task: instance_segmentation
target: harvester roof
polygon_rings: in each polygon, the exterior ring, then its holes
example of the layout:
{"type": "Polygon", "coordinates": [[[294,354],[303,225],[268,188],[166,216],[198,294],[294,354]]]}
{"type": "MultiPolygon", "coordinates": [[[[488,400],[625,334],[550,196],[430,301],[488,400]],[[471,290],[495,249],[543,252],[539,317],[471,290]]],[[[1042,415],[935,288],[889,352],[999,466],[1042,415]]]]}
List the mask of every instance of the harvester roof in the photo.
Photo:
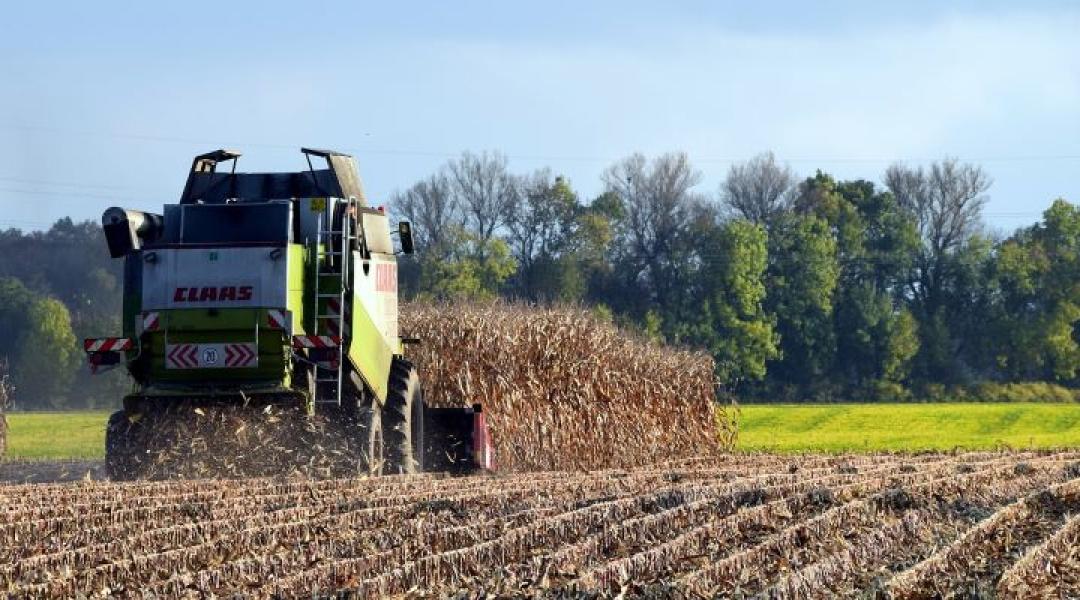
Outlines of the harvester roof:
{"type": "Polygon", "coordinates": [[[195,157],[179,204],[224,204],[228,202],[261,202],[294,198],[315,197],[355,198],[362,206],[366,205],[363,189],[355,161],[352,156],[337,151],[302,148],[309,170],[294,172],[264,173],[239,173],[235,171],[237,160],[241,156],[239,152],[221,149],[195,157]],[[312,164],[312,156],[325,160],[326,168],[316,170],[312,164]],[[232,161],[232,169],[227,172],[218,172],[218,164],[232,161]]]}

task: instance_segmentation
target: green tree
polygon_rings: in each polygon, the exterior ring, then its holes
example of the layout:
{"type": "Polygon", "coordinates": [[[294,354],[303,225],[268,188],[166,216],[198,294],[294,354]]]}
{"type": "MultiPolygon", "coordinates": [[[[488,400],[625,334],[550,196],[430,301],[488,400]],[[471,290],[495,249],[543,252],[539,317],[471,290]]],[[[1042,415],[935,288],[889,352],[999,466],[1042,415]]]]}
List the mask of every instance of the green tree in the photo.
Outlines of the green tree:
{"type": "Polygon", "coordinates": [[[1044,224],[1037,228],[1036,237],[1042,240],[1043,246],[1051,261],[1051,266],[1044,280],[1047,298],[1053,304],[1046,327],[1049,361],[1054,377],[1060,381],[1076,382],[1080,374],[1080,208],[1058,198],[1044,214],[1044,224]]]}
{"type": "Polygon", "coordinates": [[[17,229],[0,232],[0,277],[15,277],[36,294],[55,297],[66,305],[71,313],[74,329],[84,334],[88,328],[98,328],[105,320],[119,327],[121,306],[122,261],[110,259],[100,224],[90,221],[75,223],[69,218],[59,219],[49,230],[25,234],[17,229]]]}
{"type": "Polygon", "coordinates": [[[901,382],[907,377],[912,361],[918,351],[920,343],[917,323],[909,310],[902,309],[886,322],[883,340],[883,354],[880,362],[881,366],[879,377],[880,381],[893,382],[901,382]]]}
{"type": "Polygon", "coordinates": [[[891,193],[878,191],[872,182],[854,181],[837,182],[830,176],[819,171],[816,175],[803,182],[795,202],[796,211],[816,215],[829,223],[837,242],[837,255],[840,269],[834,304],[834,324],[836,351],[831,377],[834,381],[860,393],[874,386],[876,381],[901,382],[909,371],[910,363],[919,346],[916,325],[904,306],[903,287],[919,246],[914,219],[900,207],[891,193]]]}
{"type": "Polygon", "coordinates": [[[1044,214],[1042,223],[1020,231],[999,246],[994,264],[994,280],[998,289],[994,335],[990,341],[994,349],[994,361],[1007,378],[1016,381],[1023,380],[1052,379],[1064,383],[1075,382],[1080,374],[1080,209],[1059,198],[1044,214]]]}
{"type": "Polygon", "coordinates": [[[5,333],[0,343],[0,359],[10,365],[12,382],[16,390],[14,397],[19,406],[25,408],[57,408],[65,406],[70,386],[75,374],[81,363],[81,354],[72,331],[70,314],[66,307],[56,299],[37,296],[16,278],[0,278],[0,326],[5,333]]]}
{"type": "Polygon", "coordinates": [[[421,259],[421,288],[424,292],[437,298],[487,300],[495,297],[516,268],[516,263],[506,242],[498,237],[484,242],[476,235],[459,228],[448,235],[453,242],[445,256],[428,255],[421,259]]]}
{"type": "MultiPolygon", "coordinates": [[[[0,231],[0,277],[13,277],[21,281],[33,296],[49,296],[63,302],[70,313],[71,325],[77,339],[119,334],[121,329],[122,277],[123,261],[111,259],[107,251],[100,223],[89,221],[77,223],[64,217],[47,230],[27,233],[16,230],[0,231]]],[[[103,375],[91,375],[88,369],[76,368],[71,385],[78,392],[68,394],[70,401],[79,406],[114,406],[130,384],[122,368],[103,375]]]]}
{"type": "Polygon", "coordinates": [[[912,365],[912,384],[964,385],[991,375],[979,371],[988,342],[986,338],[989,309],[993,302],[990,276],[992,271],[993,245],[986,236],[973,234],[940,261],[942,266],[939,272],[942,279],[934,302],[929,304],[916,297],[911,299],[909,306],[919,325],[921,345],[912,365]]]}
{"type": "Polygon", "coordinates": [[[26,322],[16,342],[13,365],[13,382],[17,391],[16,396],[22,406],[56,409],[68,407],[68,395],[75,371],[81,364],[81,354],[71,327],[70,314],[64,304],[53,298],[38,298],[31,304],[26,314],[26,322]]]}
{"type": "Polygon", "coordinates": [[[10,358],[15,357],[16,347],[16,342],[26,325],[28,312],[35,300],[35,296],[19,279],[12,277],[0,277],[0,331],[4,331],[4,335],[0,337],[0,355],[10,358]]]}
{"type": "Polygon", "coordinates": [[[990,257],[990,245],[982,235],[981,211],[987,200],[986,193],[992,182],[982,168],[948,158],[925,167],[912,168],[898,163],[887,168],[884,178],[886,185],[906,212],[914,219],[919,235],[920,245],[908,278],[906,294],[913,314],[919,322],[923,342],[915,362],[916,378],[926,382],[965,383],[980,351],[971,344],[976,339],[980,324],[971,319],[980,315],[980,304],[987,300],[979,294],[985,287],[984,271],[990,257]]]}
{"type": "Polygon", "coordinates": [[[575,221],[575,234],[570,242],[567,257],[573,264],[581,285],[583,296],[576,298],[566,298],[572,300],[582,300],[608,306],[614,296],[610,290],[617,288],[620,278],[616,277],[613,255],[615,251],[616,235],[620,220],[625,216],[622,204],[618,196],[613,193],[604,193],[590,203],[579,208],[575,221]]]}
{"type": "Polygon", "coordinates": [[[576,261],[570,256],[578,231],[578,216],[582,209],[576,194],[564,178],[552,176],[550,170],[542,169],[524,180],[521,201],[511,207],[507,225],[508,233],[507,238],[518,266],[513,287],[515,294],[530,300],[577,300],[584,294],[584,284],[576,261]]]}
{"type": "Polygon", "coordinates": [[[684,341],[707,348],[715,357],[720,384],[733,391],[741,382],[760,380],[766,375],[766,363],[779,355],[773,320],[766,315],[763,305],[766,295],[764,280],[767,263],[767,243],[764,228],[742,219],[727,222],[713,228],[699,238],[705,251],[701,257],[701,266],[694,289],[694,297],[698,299],[691,314],[684,319],[680,338],[684,341]]]}
{"type": "Polygon", "coordinates": [[[788,213],[777,218],[770,234],[766,306],[769,313],[776,319],[781,355],[771,366],[770,378],[779,383],[804,386],[821,380],[833,363],[836,344],[833,329],[833,303],[839,276],[836,241],[826,221],[815,216],[788,213]]]}

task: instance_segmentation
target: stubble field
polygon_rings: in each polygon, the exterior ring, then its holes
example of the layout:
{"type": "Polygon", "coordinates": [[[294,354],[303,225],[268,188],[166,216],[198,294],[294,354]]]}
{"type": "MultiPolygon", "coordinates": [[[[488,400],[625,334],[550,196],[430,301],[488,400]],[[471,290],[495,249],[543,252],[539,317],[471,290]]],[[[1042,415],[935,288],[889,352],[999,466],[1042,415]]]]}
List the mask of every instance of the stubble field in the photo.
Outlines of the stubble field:
{"type": "Polygon", "coordinates": [[[69,597],[74,595],[304,597],[340,594],[351,597],[473,597],[479,594],[556,598],[624,596],[665,597],[1001,597],[1076,597],[1080,592],[1080,452],[820,456],[734,455],[673,462],[637,469],[450,477],[433,475],[324,480],[283,479],[205,480],[134,483],[87,482],[0,486],[0,591],[14,597],[69,597]]]}

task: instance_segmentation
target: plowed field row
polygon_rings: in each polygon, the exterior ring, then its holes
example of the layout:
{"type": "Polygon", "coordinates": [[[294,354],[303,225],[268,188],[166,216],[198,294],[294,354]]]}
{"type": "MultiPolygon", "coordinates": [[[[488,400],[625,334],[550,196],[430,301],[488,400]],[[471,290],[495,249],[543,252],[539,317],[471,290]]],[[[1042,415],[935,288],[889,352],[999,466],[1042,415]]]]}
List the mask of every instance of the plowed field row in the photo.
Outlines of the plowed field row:
{"type": "Polygon", "coordinates": [[[104,482],[0,486],[0,593],[12,597],[133,596],[143,597],[440,597],[483,594],[550,598],[636,596],[686,598],[737,597],[786,598],[864,597],[927,598],[976,595],[1003,597],[1076,597],[1080,592],[1080,453],[974,453],[970,454],[781,457],[765,455],[679,460],[642,469],[452,477],[435,475],[313,481],[294,479],[204,480],[123,484],[104,482]]]}

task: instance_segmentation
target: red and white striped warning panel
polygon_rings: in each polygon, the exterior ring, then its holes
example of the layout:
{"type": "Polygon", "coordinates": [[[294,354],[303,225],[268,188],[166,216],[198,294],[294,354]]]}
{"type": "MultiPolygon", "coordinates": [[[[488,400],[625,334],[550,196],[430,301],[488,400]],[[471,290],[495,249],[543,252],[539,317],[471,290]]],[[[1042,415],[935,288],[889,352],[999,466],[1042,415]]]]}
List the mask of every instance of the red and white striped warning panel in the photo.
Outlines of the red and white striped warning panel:
{"type": "Polygon", "coordinates": [[[341,338],[337,336],[301,335],[293,336],[293,347],[297,349],[326,348],[331,348],[338,347],[341,342],[341,338]]]}
{"type": "Polygon", "coordinates": [[[142,315],[141,325],[144,332],[153,331],[157,330],[160,323],[160,314],[157,312],[144,312],[142,315]]]}
{"type": "Polygon", "coordinates": [[[288,329],[288,318],[289,312],[287,311],[275,309],[271,309],[267,311],[267,318],[268,324],[271,329],[288,329]]]}
{"type": "Polygon", "coordinates": [[[173,369],[239,368],[252,368],[258,366],[258,355],[255,343],[203,343],[201,344],[170,344],[166,346],[165,362],[166,368],[173,369]]]}
{"type": "Polygon", "coordinates": [[[84,348],[85,352],[105,352],[124,351],[132,349],[134,345],[130,338],[108,337],[110,338],[88,338],[84,340],[84,348]]]}

